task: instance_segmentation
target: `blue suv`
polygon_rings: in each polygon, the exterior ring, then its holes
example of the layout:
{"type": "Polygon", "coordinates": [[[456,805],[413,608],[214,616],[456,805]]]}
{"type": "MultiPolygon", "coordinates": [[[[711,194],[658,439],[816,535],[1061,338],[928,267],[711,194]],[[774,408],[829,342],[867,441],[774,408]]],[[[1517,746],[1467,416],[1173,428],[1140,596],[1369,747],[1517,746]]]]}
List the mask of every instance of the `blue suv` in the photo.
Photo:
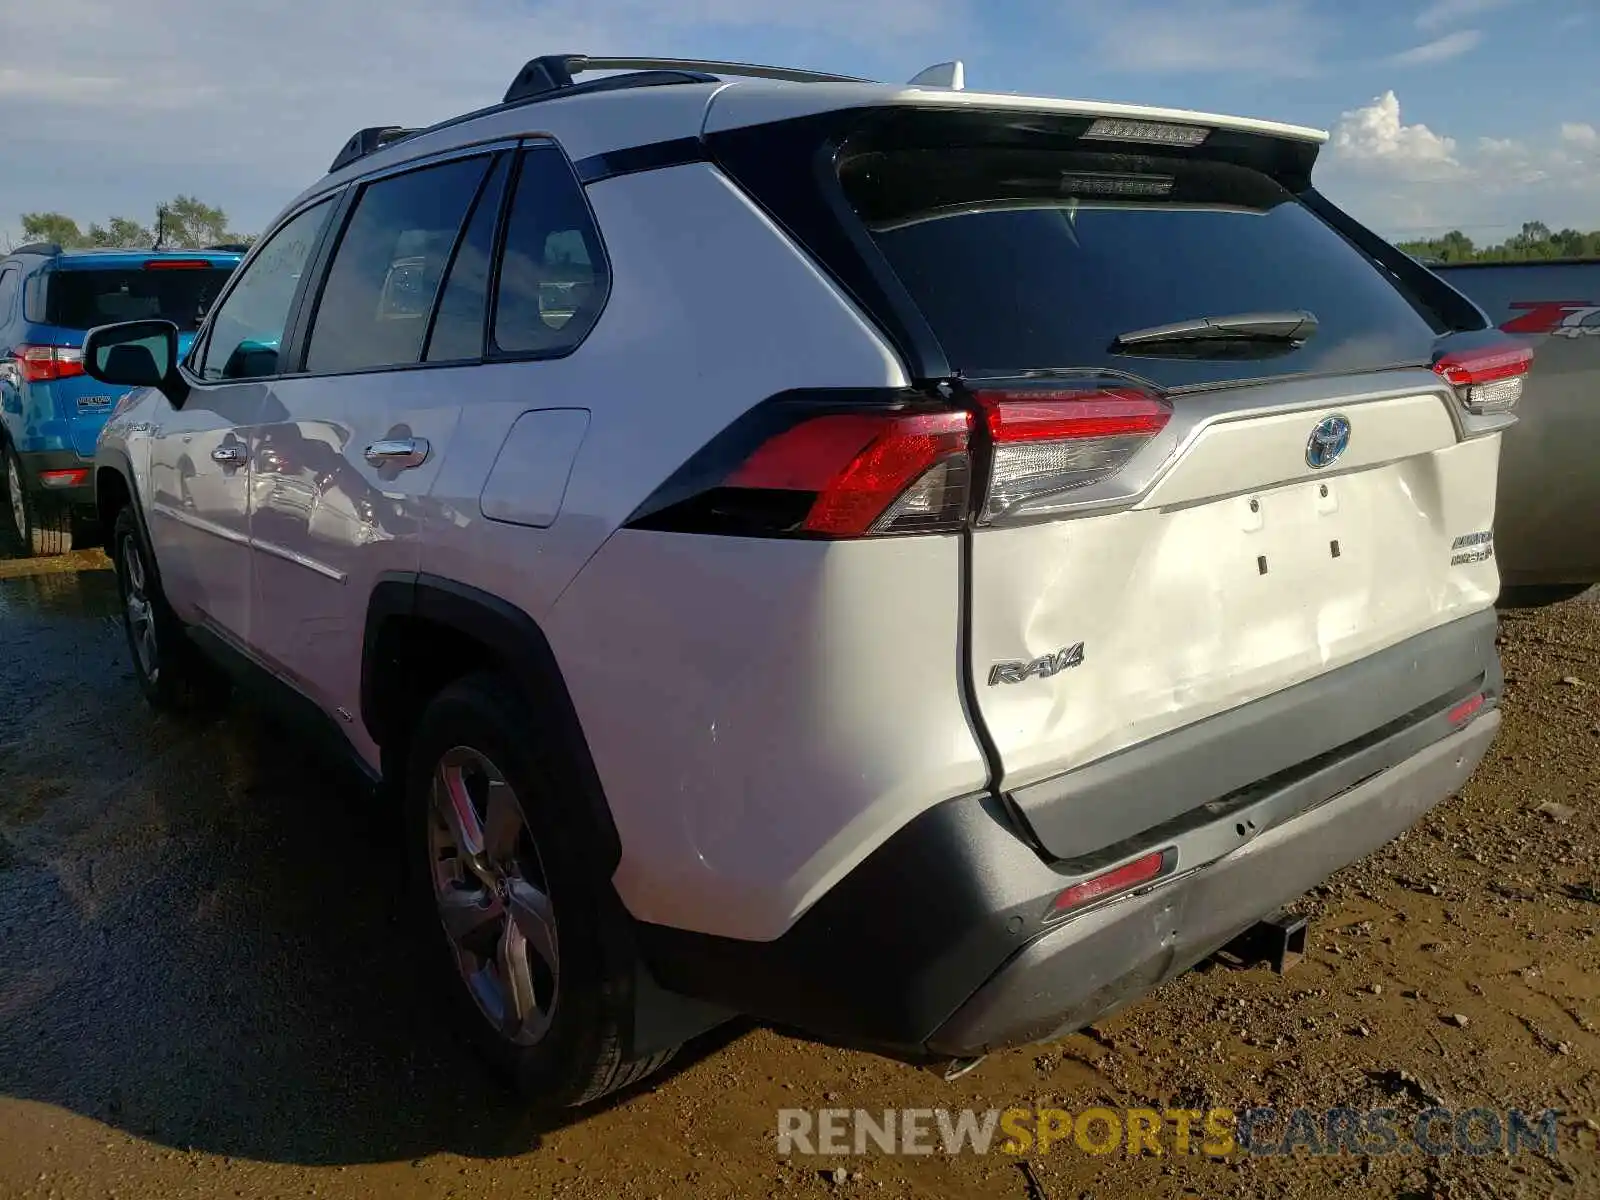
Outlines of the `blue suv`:
{"type": "Polygon", "coordinates": [[[213,300],[243,256],[244,247],[228,246],[201,251],[65,250],[54,244],[27,245],[0,259],[0,446],[11,522],[25,555],[64,554],[92,528],[94,513],[92,461],[99,433],[119,396],[84,373],[81,351],[84,334],[93,327],[133,319],[162,319],[176,324],[184,351],[213,300]]]}

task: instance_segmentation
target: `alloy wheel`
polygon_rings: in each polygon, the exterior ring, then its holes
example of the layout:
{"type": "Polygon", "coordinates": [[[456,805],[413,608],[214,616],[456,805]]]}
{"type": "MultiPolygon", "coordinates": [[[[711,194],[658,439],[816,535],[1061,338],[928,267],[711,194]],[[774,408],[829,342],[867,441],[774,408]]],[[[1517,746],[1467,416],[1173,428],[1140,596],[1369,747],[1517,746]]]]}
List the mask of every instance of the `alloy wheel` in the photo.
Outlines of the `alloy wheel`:
{"type": "Polygon", "coordinates": [[[159,679],[160,661],[153,610],[148,591],[147,576],[138,542],[131,534],[122,539],[120,556],[123,567],[124,608],[130,640],[141,671],[152,685],[159,679]]]}
{"type": "Polygon", "coordinates": [[[538,852],[528,831],[520,802],[503,772],[482,752],[459,745],[439,757],[431,783],[429,833],[430,870],[438,912],[462,979],[485,1018],[509,1041],[524,1046],[539,1042],[550,1029],[558,996],[559,952],[555,915],[538,852]]]}
{"type": "Polygon", "coordinates": [[[26,543],[28,539],[27,518],[23,491],[15,457],[8,455],[6,464],[7,472],[7,487],[13,524],[17,537],[26,543]]]}

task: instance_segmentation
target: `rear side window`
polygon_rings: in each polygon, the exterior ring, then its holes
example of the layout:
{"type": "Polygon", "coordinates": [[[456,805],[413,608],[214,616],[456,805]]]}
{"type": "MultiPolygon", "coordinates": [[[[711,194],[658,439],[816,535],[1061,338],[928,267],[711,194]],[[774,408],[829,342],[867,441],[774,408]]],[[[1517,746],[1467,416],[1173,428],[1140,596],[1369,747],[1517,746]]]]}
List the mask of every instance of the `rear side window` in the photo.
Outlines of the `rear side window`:
{"type": "Polygon", "coordinates": [[[365,187],[336,249],[311,328],[306,370],[320,373],[367,370],[420,362],[429,317],[458,235],[489,168],[489,155],[442,163],[373,182],[365,187]]]}
{"type": "Polygon", "coordinates": [[[1173,389],[1294,374],[1358,371],[1429,362],[1437,329],[1355,248],[1269,177],[1250,168],[1214,162],[1070,150],[946,149],[871,153],[845,161],[839,178],[854,209],[922,312],[956,370],[976,376],[1044,369],[1114,369],[1173,389]],[[1308,311],[1318,319],[1317,333],[1298,347],[1236,342],[1115,348],[1118,335],[1197,318],[1308,311]]]}
{"type": "Polygon", "coordinates": [[[0,268],[0,322],[4,322],[11,316],[20,288],[20,271],[14,267],[0,268]]]}
{"type": "Polygon", "coordinates": [[[508,219],[493,329],[494,346],[500,353],[550,357],[570,352],[582,341],[597,320],[610,290],[609,269],[585,197],[564,155],[554,146],[529,149],[522,156],[508,219]]]}
{"type": "Polygon", "coordinates": [[[197,329],[232,273],[231,267],[205,267],[106,269],[61,268],[49,273],[45,302],[46,323],[73,329],[82,329],[129,320],[156,319],[169,321],[188,333],[197,329]]]}
{"type": "Polygon", "coordinates": [[[45,323],[45,282],[48,276],[46,272],[37,271],[28,277],[23,285],[24,319],[30,322],[45,323]]]}

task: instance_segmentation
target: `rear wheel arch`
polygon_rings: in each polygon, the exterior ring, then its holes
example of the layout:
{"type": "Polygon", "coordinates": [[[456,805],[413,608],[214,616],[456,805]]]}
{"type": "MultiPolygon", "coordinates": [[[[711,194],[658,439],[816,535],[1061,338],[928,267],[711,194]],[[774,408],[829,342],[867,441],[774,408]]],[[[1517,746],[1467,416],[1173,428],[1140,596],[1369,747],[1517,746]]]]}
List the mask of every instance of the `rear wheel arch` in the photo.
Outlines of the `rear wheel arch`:
{"type": "Polygon", "coordinates": [[[102,450],[94,468],[95,513],[100,527],[109,541],[117,515],[123,506],[131,509],[146,551],[147,567],[159,584],[162,568],[157,560],[144,506],[140,500],[130,461],[122,450],[102,450]]]}
{"type": "Polygon", "coordinates": [[[114,467],[98,465],[94,472],[96,513],[102,527],[108,530],[112,527],[120,510],[132,503],[131,487],[122,472],[114,467]]]}
{"type": "Polygon", "coordinates": [[[362,656],[361,715],[369,734],[382,750],[383,774],[391,782],[402,778],[410,736],[430,699],[455,681],[476,671],[491,670],[506,676],[523,695],[538,727],[529,731],[542,767],[554,788],[590,826],[597,867],[609,878],[620,859],[620,842],[581,724],[548,639],[533,616],[492,594],[436,575],[389,574],[378,581],[369,599],[362,656]]]}

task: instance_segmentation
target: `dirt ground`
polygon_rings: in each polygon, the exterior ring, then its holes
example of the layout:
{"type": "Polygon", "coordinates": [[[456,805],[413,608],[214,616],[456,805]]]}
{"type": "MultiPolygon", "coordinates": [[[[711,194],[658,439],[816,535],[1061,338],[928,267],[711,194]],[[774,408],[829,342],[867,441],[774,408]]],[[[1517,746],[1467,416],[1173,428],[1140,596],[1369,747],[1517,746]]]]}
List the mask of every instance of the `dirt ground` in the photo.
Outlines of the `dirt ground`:
{"type": "Polygon", "coordinates": [[[1196,1196],[1600,1197],[1600,940],[1600,602],[1596,595],[1502,622],[1509,686],[1503,735],[1469,786],[1398,843],[1341,874],[1303,906],[1313,919],[1307,959],[1285,975],[1215,966],[1190,974],[1100,1027],[1055,1045],[997,1055],[954,1082],[866,1055],[822,1048],[763,1029],[728,1029],[685,1051],[672,1071],[567,1124],[540,1124],[498,1089],[441,1026],[420,990],[395,917],[393,833],[380,812],[348,801],[341,782],[243,707],[199,726],[148,715],[130,679],[105,560],[87,553],[54,564],[0,563],[0,1197],[968,1197],[1061,1200],[1196,1196]],[[1556,1153],[1327,1156],[1093,1155],[1068,1143],[1036,1155],[780,1157],[775,1145],[780,1108],[1251,1108],[1397,1108],[1401,1127],[1425,1107],[1560,1110],[1556,1153]]]}

